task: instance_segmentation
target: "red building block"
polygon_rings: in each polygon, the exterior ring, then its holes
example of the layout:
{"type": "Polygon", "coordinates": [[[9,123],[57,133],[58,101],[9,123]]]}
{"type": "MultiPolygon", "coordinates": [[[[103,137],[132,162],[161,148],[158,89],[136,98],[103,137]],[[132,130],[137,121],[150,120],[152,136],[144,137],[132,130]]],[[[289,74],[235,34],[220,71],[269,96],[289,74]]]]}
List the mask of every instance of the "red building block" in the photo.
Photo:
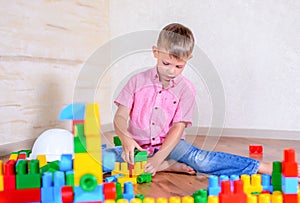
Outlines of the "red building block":
{"type": "Polygon", "coordinates": [[[283,176],[288,177],[297,177],[298,175],[298,165],[295,158],[295,150],[293,149],[285,149],[284,152],[284,159],[282,163],[282,172],[283,176]]]}
{"type": "Polygon", "coordinates": [[[283,197],[284,203],[298,203],[298,195],[296,194],[283,194],[283,197]]]}
{"type": "Polygon", "coordinates": [[[73,203],[74,199],[73,187],[71,186],[63,186],[61,189],[62,202],[65,203],[73,203]]]}
{"type": "Polygon", "coordinates": [[[4,174],[3,178],[4,184],[4,191],[11,190],[15,190],[16,188],[16,178],[15,167],[16,161],[14,160],[9,160],[5,163],[4,168],[4,174]]]}
{"type": "Polygon", "coordinates": [[[261,145],[249,145],[249,154],[263,154],[263,146],[261,145]]]}
{"type": "Polygon", "coordinates": [[[111,182],[107,183],[103,183],[103,187],[104,199],[107,200],[109,199],[114,200],[116,199],[116,186],[114,182],[111,182]]]}
{"type": "Polygon", "coordinates": [[[232,202],[240,202],[240,203],[244,202],[246,203],[247,201],[247,197],[245,193],[244,192],[243,185],[243,181],[241,180],[235,180],[234,183],[234,192],[232,200],[232,202]]]}
{"type": "Polygon", "coordinates": [[[36,188],[32,189],[31,187],[31,189],[13,190],[4,191],[0,192],[0,202],[3,203],[16,203],[33,202],[41,202],[41,197],[40,188],[36,188]]]}

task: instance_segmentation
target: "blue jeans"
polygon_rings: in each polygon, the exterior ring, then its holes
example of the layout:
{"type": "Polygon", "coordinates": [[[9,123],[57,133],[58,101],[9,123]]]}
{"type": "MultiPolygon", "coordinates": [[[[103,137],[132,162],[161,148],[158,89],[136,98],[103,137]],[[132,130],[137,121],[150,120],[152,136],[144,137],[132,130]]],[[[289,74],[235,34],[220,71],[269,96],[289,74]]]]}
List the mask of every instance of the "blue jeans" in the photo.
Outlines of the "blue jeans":
{"type": "MultiPolygon", "coordinates": [[[[228,176],[233,175],[237,175],[248,174],[249,175],[257,173],[260,162],[257,160],[249,158],[222,152],[217,152],[202,150],[192,145],[184,140],[180,140],[180,141],[175,147],[169,155],[167,159],[172,159],[185,164],[193,168],[195,171],[212,175],[226,175],[228,176]]],[[[115,153],[117,162],[123,162],[123,159],[121,157],[122,151],[122,147],[115,147],[104,150],[106,151],[115,153]]]]}

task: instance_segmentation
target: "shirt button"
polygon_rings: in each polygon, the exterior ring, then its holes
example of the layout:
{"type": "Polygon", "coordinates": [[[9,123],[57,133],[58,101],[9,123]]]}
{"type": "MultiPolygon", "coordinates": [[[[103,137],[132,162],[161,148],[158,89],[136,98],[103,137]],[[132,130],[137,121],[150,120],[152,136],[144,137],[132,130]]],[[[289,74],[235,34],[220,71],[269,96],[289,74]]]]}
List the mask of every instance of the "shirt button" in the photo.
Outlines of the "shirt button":
{"type": "Polygon", "coordinates": [[[155,110],[159,109],[157,108],[159,107],[155,107],[155,110]]]}
{"type": "Polygon", "coordinates": [[[160,94],[163,92],[160,90],[159,93],[160,94]]]}
{"type": "Polygon", "coordinates": [[[152,121],[152,125],[155,125],[154,121],[153,123],[152,121]]]}
{"type": "Polygon", "coordinates": [[[153,136],[152,140],[154,141],[155,139],[153,136]]]}

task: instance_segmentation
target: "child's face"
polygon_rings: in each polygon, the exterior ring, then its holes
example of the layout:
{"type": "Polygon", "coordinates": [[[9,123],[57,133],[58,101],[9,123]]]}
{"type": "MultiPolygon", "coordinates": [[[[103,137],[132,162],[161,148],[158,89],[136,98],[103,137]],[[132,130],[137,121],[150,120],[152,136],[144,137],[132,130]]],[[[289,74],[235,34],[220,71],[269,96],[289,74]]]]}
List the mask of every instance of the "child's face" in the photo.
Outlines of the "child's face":
{"type": "Polygon", "coordinates": [[[158,73],[160,80],[163,84],[169,84],[170,80],[174,79],[175,78],[182,73],[187,62],[191,57],[186,59],[182,59],[176,58],[168,53],[158,51],[156,47],[153,47],[153,52],[154,56],[157,60],[158,73]]]}

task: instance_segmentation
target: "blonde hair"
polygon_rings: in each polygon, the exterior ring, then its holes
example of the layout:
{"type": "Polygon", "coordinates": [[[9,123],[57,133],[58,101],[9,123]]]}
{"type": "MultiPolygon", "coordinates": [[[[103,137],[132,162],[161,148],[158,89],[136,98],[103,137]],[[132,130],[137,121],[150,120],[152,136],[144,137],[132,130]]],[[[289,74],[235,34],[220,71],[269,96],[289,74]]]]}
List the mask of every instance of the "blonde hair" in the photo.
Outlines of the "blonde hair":
{"type": "Polygon", "coordinates": [[[157,44],[158,50],[163,51],[168,53],[176,58],[188,58],[191,56],[194,46],[194,38],[193,34],[190,29],[178,23],[172,23],[163,28],[160,33],[158,39],[157,44]]]}

